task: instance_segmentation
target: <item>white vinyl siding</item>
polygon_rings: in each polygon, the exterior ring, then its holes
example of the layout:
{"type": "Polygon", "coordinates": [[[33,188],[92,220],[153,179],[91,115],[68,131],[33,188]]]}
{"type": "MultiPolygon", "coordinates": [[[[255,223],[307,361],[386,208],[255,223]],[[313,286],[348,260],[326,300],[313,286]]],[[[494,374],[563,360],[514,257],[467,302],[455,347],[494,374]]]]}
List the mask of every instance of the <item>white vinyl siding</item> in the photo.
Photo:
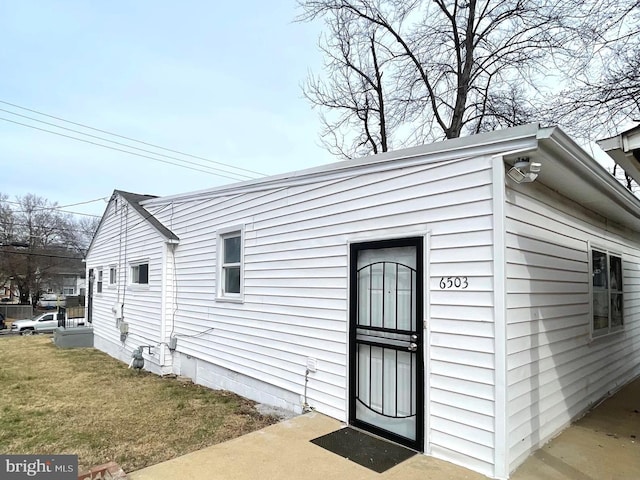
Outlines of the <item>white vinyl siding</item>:
{"type": "MultiPolygon", "coordinates": [[[[103,265],[117,265],[116,283],[113,288],[104,288],[102,294],[93,297],[93,324],[96,346],[128,363],[133,349],[140,345],[155,345],[161,342],[160,327],[162,311],[161,304],[163,238],[132,208],[123,206],[125,200],[118,198],[119,207],[116,212],[113,200],[109,205],[87,258],[87,269],[103,265]],[[142,288],[131,288],[131,263],[143,258],[148,262],[148,284],[142,288]],[[124,346],[120,340],[120,333],[114,312],[117,304],[124,304],[123,313],[123,321],[129,323],[129,333],[124,346]],[[120,248],[121,234],[123,243],[126,235],[127,243],[120,248]]],[[[145,353],[146,366],[160,374],[158,349],[154,349],[154,356],[145,353]]]]}
{"type": "Polygon", "coordinates": [[[531,452],[540,447],[599,399],[639,374],[640,334],[640,252],[636,233],[619,229],[609,221],[549,190],[538,183],[508,187],[506,211],[508,417],[510,470],[518,466],[531,452]],[[590,244],[599,245],[603,251],[621,252],[623,268],[625,331],[603,338],[591,340],[592,310],[590,288],[592,280],[590,244]]]}
{"type": "MultiPolygon", "coordinates": [[[[424,301],[431,304],[431,345],[426,347],[430,361],[431,392],[430,446],[432,454],[461,463],[460,451],[471,456],[466,464],[489,474],[493,469],[493,325],[491,157],[479,157],[379,171],[354,170],[350,176],[304,185],[190,201],[177,201],[171,209],[160,210],[158,217],[181,239],[175,253],[177,301],[175,332],[178,336],[178,351],[302,395],[307,357],[318,360],[318,371],[309,375],[308,400],[318,411],[346,420],[348,347],[348,242],[430,233],[430,277],[424,280],[431,295],[424,301]],[[215,232],[222,226],[244,224],[244,304],[216,302],[216,255],[220,250],[215,232]],[[439,290],[440,276],[466,276],[468,289],[439,290]]],[[[160,198],[152,206],[162,208],[160,198]]]]}

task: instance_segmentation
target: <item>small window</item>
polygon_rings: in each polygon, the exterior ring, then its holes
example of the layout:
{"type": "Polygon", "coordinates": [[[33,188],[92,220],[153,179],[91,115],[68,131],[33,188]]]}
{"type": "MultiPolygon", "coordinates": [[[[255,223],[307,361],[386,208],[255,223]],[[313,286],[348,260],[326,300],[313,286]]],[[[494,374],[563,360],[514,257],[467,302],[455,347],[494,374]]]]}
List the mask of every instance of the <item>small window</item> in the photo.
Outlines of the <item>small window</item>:
{"type": "Polygon", "coordinates": [[[218,298],[235,299],[241,299],[243,289],[242,282],[243,271],[242,262],[242,252],[243,248],[242,239],[242,230],[236,230],[218,235],[218,253],[219,263],[218,276],[219,280],[218,293],[218,298]]]}
{"type": "Polygon", "coordinates": [[[97,293],[102,293],[103,281],[103,273],[102,269],[99,269],[97,273],[97,293]]]}
{"type": "Polygon", "coordinates": [[[623,272],[621,256],[604,251],[594,250],[591,253],[592,283],[592,309],[593,313],[592,324],[592,329],[594,336],[598,336],[617,331],[621,329],[624,323],[623,310],[623,272]]]}
{"type": "Polygon", "coordinates": [[[63,294],[67,296],[71,296],[75,295],[75,288],[73,287],[64,287],[63,290],[63,294]]]}
{"type": "Polygon", "coordinates": [[[117,282],[117,270],[115,266],[111,266],[109,272],[109,285],[112,286],[116,284],[117,282]]]}
{"type": "Polygon", "coordinates": [[[131,265],[131,284],[143,284],[145,285],[149,283],[148,276],[149,267],[148,263],[139,263],[141,264],[131,265]]]}

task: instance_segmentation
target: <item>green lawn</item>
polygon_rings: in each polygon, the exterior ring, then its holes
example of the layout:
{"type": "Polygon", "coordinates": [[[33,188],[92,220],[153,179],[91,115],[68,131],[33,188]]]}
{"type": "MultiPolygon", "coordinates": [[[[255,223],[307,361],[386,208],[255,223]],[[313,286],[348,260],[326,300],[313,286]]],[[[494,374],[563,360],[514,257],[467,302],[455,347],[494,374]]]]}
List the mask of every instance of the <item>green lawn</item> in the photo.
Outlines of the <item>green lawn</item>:
{"type": "Polygon", "coordinates": [[[58,349],[48,336],[0,338],[0,452],[8,454],[78,454],[81,470],[110,461],[116,461],[125,471],[130,472],[214,444],[242,435],[276,422],[277,418],[259,414],[254,407],[254,403],[230,392],[213,390],[174,379],[128,369],[126,365],[95,349],[58,349]]]}

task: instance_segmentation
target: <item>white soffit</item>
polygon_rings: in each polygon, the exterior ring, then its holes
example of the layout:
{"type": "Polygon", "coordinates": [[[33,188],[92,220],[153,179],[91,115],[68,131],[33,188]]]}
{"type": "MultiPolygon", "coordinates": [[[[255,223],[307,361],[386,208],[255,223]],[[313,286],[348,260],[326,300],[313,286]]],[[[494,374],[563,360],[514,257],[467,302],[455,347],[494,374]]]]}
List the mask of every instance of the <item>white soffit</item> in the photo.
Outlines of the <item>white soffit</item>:
{"type": "Polygon", "coordinates": [[[538,180],[553,190],[612,221],[636,231],[640,231],[640,201],[619,182],[603,167],[558,128],[551,129],[541,129],[539,137],[540,141],[540,148],[538,152],[542,166],[538,180]]]}
{"type": "Polygon", "coordinates": [[[622,167],[627,174],[640,184],[640,125],[639,125],[616,136],[601,140],[597,142],[601,149],[605,151],[614,161],[614,162],[622,167]]]}

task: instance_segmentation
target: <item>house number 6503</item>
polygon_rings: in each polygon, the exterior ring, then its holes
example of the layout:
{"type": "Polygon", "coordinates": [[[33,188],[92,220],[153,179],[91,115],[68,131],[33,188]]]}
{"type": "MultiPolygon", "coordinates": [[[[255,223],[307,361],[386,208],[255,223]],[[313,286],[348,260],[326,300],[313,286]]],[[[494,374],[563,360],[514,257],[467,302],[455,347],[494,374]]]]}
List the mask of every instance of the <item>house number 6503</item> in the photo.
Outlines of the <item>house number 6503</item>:
{"type": "Polygon", "coordinates": [[[439,285],[441,289],[448,289],[457,288],[464,289],[468,288],[468,277],[461,277],[455,276],[457,277],[441,277],[439,285]]]}

